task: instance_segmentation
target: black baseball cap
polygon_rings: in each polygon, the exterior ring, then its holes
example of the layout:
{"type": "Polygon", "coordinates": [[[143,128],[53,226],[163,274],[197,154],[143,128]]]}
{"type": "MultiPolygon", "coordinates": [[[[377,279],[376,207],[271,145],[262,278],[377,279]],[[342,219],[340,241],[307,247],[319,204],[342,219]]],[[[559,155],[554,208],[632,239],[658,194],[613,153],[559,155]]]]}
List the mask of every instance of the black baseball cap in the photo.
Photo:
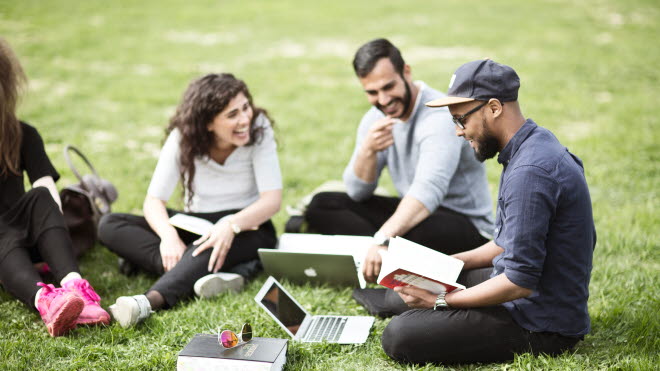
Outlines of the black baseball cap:
{"type": "Polygon", "coordinates": [[[510,67],[493,61],[489,59],[467,62],[459,67],[453,75],[450,81],[447,95],[448,96],[424,103],[430,107],[442,107],[477,100],[487,101],[492,98],[496,98],[502,102],[516,101],[518,97],[518,90],[520,86],[520,81],[516,72],[510,67]]]}

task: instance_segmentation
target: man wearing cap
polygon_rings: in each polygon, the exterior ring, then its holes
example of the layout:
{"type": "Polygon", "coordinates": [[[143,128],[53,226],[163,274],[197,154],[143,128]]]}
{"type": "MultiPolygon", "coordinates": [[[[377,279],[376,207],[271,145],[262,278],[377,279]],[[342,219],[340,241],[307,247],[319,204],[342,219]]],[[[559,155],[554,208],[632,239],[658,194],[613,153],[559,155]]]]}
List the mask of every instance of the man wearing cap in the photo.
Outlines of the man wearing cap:
{"type": "Polygon", "coordinates": [[[421,308],[407,311],[392,320],[385,329],[382,340],[384,349],[389,356],[400,361],[419,363],[426,362],[458,363],[503,361],[513,359],[514,354],[526,352],[556,354],[572,348],[591,329],[587,308],[588,288],[596,237],[589,192],[581,160],[567,150],[552,133],[523,116],[518,101],[519,77],[512,68],[489,60],[481,60],[463,64],[451,79],[448,96],[425,104],[431,107],[448,107],[456,127],[456,135],[468,140],[481,162],[499,152],[498,161],[503,167],[499,189],[494,240],[475,249],[454,255],[465,263],[461,278],[467,289],[438,295],[413,287],[395,289],[410,308],[421,308]]]}
{"type": "Polygon", "coordinates": [[[305,216],[311,231],[325,234],[374,235],[374,241],[363,266],[366,280],[373,282],[379,274],[381,261],[379,250],[385,249],[390,237],[401,236],[436,250],[451,253],[469,250],[484,243],[491,237],[493,229],[492,208],[484,166],[475,159],[469,146],[454,135],[448,111],[427,108],[423,102],[445,96],[419,81],[412,82],[410,66],[405,63],[398,49],[386,39],[376,39],[365,44],[357,51],[353,61],[353,67],[372,107],[363,117],[358,128],[356,146],[343,177],[347,193],[327,192],[316,195],[310,203],[305,216]],[[382,197],[374,195],[381,173],[386,166],[400,197],[382,197]]]}

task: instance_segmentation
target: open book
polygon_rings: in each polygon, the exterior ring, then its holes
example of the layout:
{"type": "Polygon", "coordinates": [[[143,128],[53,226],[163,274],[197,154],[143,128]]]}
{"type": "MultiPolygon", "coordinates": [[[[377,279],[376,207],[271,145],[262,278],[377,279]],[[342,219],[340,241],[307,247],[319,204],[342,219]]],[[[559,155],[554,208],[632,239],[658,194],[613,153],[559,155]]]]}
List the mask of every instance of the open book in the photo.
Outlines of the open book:
{"type": "Polygon", "coordinates": [[[207,232],[212,228],[214,224],[204,219],[179,213],[169,218],[170,224],[176,227],[198,235],[203,235],[207,232]]]}
{"type": "Polygon", "coordinates": [[[382,252],[383,260],[380,273],[377,282],[381,285],[392,289],[398,286],[415,286],[437,294],[444,292],[448,293],[457,289],[466,289],[463,285],[455,283],[464,265],[463,261],[425,247],[400,237],[396,237],[390,240],[388,250],[382,252]]]}

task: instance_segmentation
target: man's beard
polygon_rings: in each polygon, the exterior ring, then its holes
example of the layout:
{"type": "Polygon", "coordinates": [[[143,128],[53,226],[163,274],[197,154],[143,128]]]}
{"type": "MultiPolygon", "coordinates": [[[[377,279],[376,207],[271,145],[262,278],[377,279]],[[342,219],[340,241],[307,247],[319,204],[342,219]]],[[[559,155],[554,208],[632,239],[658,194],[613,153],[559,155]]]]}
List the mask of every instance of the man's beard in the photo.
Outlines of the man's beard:
{"type": "MultiPolygon", "coordinates": [[[[402,75],[401,77],[403,80],[405,88],[405,93],[403,98],[394,98],[389,104],[397,102],[402,102],[403,110],[401,114],[393,118],[402,118],[407,114],[410,107],[412,103],[411,101],[412,95],[411,89],[409,85],[402,75]]],[[[384,113],[383,106],[377,103],[375,107],[384,113]]]]}
{"type": "Polygon", "coordinates": [[[482,122],[483,131],[481,136],[479,138],[475,138],[474,141],[476,144],[474,151],[476,159],[480,162],[484,162],[486,160],[494,157],[500,150],[500,146],[498,141],[488,130],[485,125],[485,118],[482,122]]]}

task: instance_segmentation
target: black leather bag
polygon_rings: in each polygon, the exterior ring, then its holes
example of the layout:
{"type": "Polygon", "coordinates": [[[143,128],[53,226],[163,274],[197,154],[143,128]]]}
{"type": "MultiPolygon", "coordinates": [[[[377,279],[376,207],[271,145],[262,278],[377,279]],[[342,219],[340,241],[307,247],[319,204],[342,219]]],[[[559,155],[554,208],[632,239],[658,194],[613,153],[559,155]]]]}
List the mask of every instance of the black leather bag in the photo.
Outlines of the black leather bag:
{"type": "Polygon", "coordinates": [[[74,253],[76,257],[93,247],[97,239],[97,228],[100,217],[111,211],[111,205],[118,197],[118,192],[112,183],[100,177],[88,159],[74,146],[67,145],[64,150],[64,156],[68,166],[80,182],[63,188],[60,193],[64,218],[72,239],[74,253]],[[92,173],[82,176],[73,163],[70,156],[71,152],[76,153],[85,163],[92,173]]]}

